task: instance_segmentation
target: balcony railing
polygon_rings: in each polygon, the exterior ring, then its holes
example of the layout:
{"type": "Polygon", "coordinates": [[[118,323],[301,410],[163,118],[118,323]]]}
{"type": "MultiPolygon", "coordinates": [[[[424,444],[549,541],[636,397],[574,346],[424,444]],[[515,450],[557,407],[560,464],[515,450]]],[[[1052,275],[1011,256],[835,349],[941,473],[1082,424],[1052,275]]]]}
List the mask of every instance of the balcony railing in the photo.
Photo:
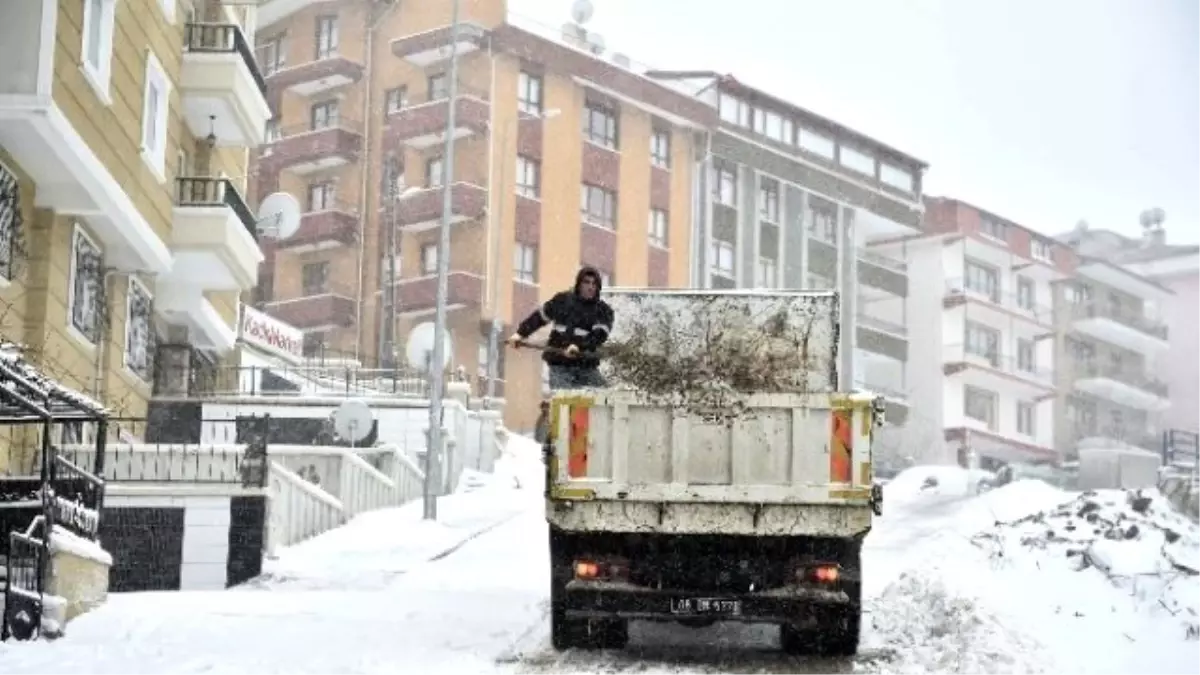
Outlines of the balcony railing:
{"type": "Polygon", "coordinates": [[[281,128],[277,127],[268,130],[265,142],[270,143],[281,141],[308,134],[317,134],[329,131],[339,131],[348,132],[355,135],[361,135],[363,127],[361,121],[340,118],[317,125],[311,123],[291,125],[281,128]]]}
{"type": "Polygon", "coordinates": [[[946,345],[943,354],[943,361],[948,364],[964,362],[977,364],[1014,375],[1048,384],[1053,378],[1053,370],[1046,368],[1040,368],[1021,359],[1004,355],[999,352],[982,353],[968,348],[964,344],[946,345]]]}
{"type": "MultiPolygon", "coordinates": [[[[859,311],[856,316],[860,326],[866,327],[900,336],[907,336],[907,327],[902,324],[877,318],[863,311],[859,311]]],[[[870,302],[864,298],[860,298],[859,303],[870,302]]]]}
{"type": "Polygon", "coordinates": [[[195,53],[236,53],[240,55],[250,72],[260,92],[266,94],[267,86],[264,76],[258,65],[253,51],[239,26],[235,24],[207,23],[189,23],[186,27],[186,50],[195,53]]]}
{"type": "Polygon", "coordinates": [[[176,204],[181,207],[201,207],[226,206],[233,210],[253,238],[257,241],[258,237],[256,218],[232,182],[225,178],[197,177],[181,177],[176,179],[176,204]]]}
{"type": "Polygon", "coordinates": [[[1081,378],[1101,378],[1110,379],[1153,394],[1166,399],[1169,393],[1168,386],[1163,382],[1135,369],[1126,367],[1120,367],[1092,362],[1085,362],[1076,366],[1076,375],[1081,378]]]}
{"type": "Polygon", "coordinates": [[[1081,320],[1099,318],[1109,319],[1144,333],[1164,340],[1168,340],[1168,329],[1165,323],[1146,316],[1142,313],[1098,302],[1093,303],[1072,305],[1072,315],[1075,320],[1081,320]]]}
{"type": "MultiPolygon", "coordinates": [[[[904,274],[907,270],[907,263],[902,260],[874,251],[862,246],[856,246],[857,259],[863,262],[904,274]]],[[[836,248],[840,237],[826,229],[809,226],[807,230],[810,238],[836,248]]]]}
{"type": "Polygon", "coordinates": [[[992,303],[1014,312],[1030,315],[1039,322],[1048,324],[1053,322],[1053,307],[1032,302],[1023,303],[1021,299],[1017,294],[1004,292],[999,289],[981,289],[968,286],[964,278],[953,278],[946,281],[946,291],[948,295],[973,295],[981,297],[992,303]]]}

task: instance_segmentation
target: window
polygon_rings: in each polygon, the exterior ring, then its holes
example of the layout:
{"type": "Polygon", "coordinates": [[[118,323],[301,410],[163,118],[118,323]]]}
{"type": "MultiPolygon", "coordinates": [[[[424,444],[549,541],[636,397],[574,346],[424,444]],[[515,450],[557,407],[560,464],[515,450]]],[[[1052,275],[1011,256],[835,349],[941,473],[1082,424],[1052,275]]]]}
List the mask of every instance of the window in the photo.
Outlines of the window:
{"type": "Polygon", "coordinates": [[[126,333],[124,359],[125,366],[142,380],[150,381],[153,369],[152,299],[146,286],[135,277],[129,276],[127,294],[126,333]]]}
{"type": "Polygon", "coordinates": [[[381,192],[381,200],[394,199],[404,185],[404,177],[405,169],[402,157],[395,154],[390,154],[384,159],[383,166],[381,192]]]}
{"type": "Polygon", "coordinates": [[[335,185],[331,182],[321,182],[308,185],[308,211],[322,211],[334,208],[336,193],[335,185]]]}
{"type": "Polygon", "coordinates": [[[397,112],[407,106],[407,88],[402,86],[387,90],[385,93],[385,108],[386,114],[391,114],[397,112]]]}
{"type": "Polygon", "coordinates": [[[1029,436],[1034,436],[1036,432],[1035,427],[1035,415],[1036,409],[1034,404],[1029,402],[1019,401],[1017,404],[1017,429],[1019,433],[1029,436]]]}
{"type": "Polygon", "coordinates": [[[780,220],[780,206],[779,183],[773,179],[761,178],[759,185],[759,193],[758,197],[760,218],[765,221],[777,224],[780,220]]]}
{"type": "Polygon", "coordinates": [[[13,278],[14,250],[14,245],[18,240],[19,233],[18,228],[22,213],[20,201],[21,194],[19,182],[15,174],[0,162],[0,277],[11,280],[13,278]]]}
{"type": "Polygon", "coordinates": [[[835,154],[835,143],[832,138],[808,129],[800,128],[797,132],[797,146],[801,149],[828,159],[833,159],[835,154]]]}
{"type": "Polygon", "coordinates": [[[755,286],[761,288],[774,288],[778,287],[778,277],[777,264],[774,259],[764,257],[760,257],[757,264],[756,271],[756,279],[755,286]]]}
{"type": "Polygon", "coordinates": [[[539,116],[542,112],[543,100],[542,94],[543,90],[542,77],[521,71],[518,78],[518,107],[520,111],[539,116]]]}
{"type": "Polygon", "coordinates": [[[449,94],[449,84],[447,75],[443,74],[436,74],[428,77],[427,82],[428,101],[435,101],[448,98],[449,94]]]}
{"type": "Polygon", "coordinates": [[[649,213],[648,235],[650,244],[660,247],[666,247],[669,220],[667,211],[660,209],[652,208],[649,213]]]}
{"type": "Polygon", "coordinates": [[[880,162],[880,181],[885,184],[903,191],[909,193],[915,192],[915,178],[913,172],[893,165],[885,162],[880,162]]]}
{"type": "Polygon", "coordinates": [[[582,184],[581,189],[581,214],[584,222],[615,229],[616,199],[616,193],[594,185],[582,184]]]}
{"type": "Polygon", "coordinates": [[[718,167],[714,169],[714,196],[719,203],[735,207],[737,206],[737,181],[736,172],[730,168],[722,167],[718,167]]]}
{"type": "Polygon", "coordinates": [[[1069,303],[1075,305],[1087,305],[1091,303],[1092,295],[1092,287],[1081,285],[1077,283],[1068,283],[1066,290],[1066,295],[1069,303]]]}
{"type": "Polygon", "coordinates": [[[999,361],[1000,332],[996,330],[978,323],[967,321],[965,328],[965,350],[967,354],[982,357],[988,360],[992,366],[997,366],[999,361]]]}
{"type": "Polygon", "coordinates": [[[85,0],[83,10],[82,50],[83,64],[83,71],[90,84],[104,103],[110,105],[109,85],[111,72],[116,0],[85,0]]]}
{"type": "Polygon", "coordinates": [[[142,118],[142,157],[160,181],[165,181],[165,167],[170,83],[156,57],[152,53],[148,55],[145,77],[145,85],[142,118]]]}
{"type": "Polygon", "coordinates": [[[536,161],[523,156],[517,156],[516,190],[518,195],[535,199],[540,198],[540,164],[536,161]]]}
{"type": "Polygon", "coordinates": [[[670,131],[657,129],[652,132],[650,148],[652,165],[665,169],[670,169],[671,139],[670,131]]]}
{"type": "Polygon", "coordinates": [[[722,240],[714,239],[711,244],[710,253],[712,273],[716,275],[726,277],[732,279],[735,275],[735,266],[734,262],[735,254],[735,249],[733,244],[722,240]]]}
{"type": "Polygon", "coordinates": [[[784,142],[787,140],[784,135],[783,119],[779,114],[772,112],[765,112],[765,135],[771,139],[780,142],[784,142]]]}
{"type": "Polygon", "coordinates": [[[719,98],[719,115],[721,120],[733,124],[738,124],[741,118],[739,113],[741,108],[745,106],[745,103],[738,99],[727,94],[721,94],[719,98]]]}
{"type": "Polygon", "coordinates": [[[517,243],[514,249],[514,275],[517,280],[531,284],[537,282],[537,247],[530,245],[521,243],[517,243]]]}
{"type": "Polygon", "coordinates": [[[318,60],[330,58],[337,55],[338,45],[338,29],[337,16],[326,15],[316,17],[316,59],[318,60]]]}
{"type": "Polygon", "coordinates": [[[1007,225],[989,216],[983,215],[981,218],[980,230],[983,235],[996,240],[1007,241],[1007,225]]]}
{"type": "Polygon", "coordinates": [[[820,200],[810,195],[808,199],[808,225],[809,233],[819,240],[834,244],[838,243],[837,206],[820,200]]]}
{"type": "Polygon", "coordinates": [[[420,261],[422,274],[427,275],[436,274],[438,265],[438,244],[431,243],[422,245],[420,252],[420,261]]]}
{"type": "Polygon", "coordinates": [[[330,266],[328,261],[309,263],[303,265],[302,270],[302,287],[303,291],[306,296],[322,294],[328,291],[329,270],[330,266]]]}
{"type": "Polygon", "coordinates": [[[964,282],[966,289],[985,295],[993,302],[999,302],[1000,294],[999,274],[995,268],[971,261],[967,261],[965,269],[966,275],[964,282]]]}
{"type": "Polygon", "coordinates": [[[257,60],[264,76],[268,76],[286,66],[286,50],[285,35],[281,34],[264,40],[258,50],[257,60]]]}
{"type": "Polygon", "coordinates": [[[1033,258],[1047,262],[1053,262],[1051,244],[1044,240],[1037,238],[1033,238],[1031,242],[1031,253],[1033,258]]]}
{"type": "Polygon", "coordinates": [[[443,175],[444,171],[443,160],[440,156],[426,160],[426,179],[425,184],[427,188],[440,187],[443,183],[443,175]]]}
{"type": "Polygon", "coordinates": [[[99,248],[87,235],[78,224],[73,235],[72,258],[70,266],[70,285],[68,302],[71,327],[91,343],[96,343],[99,338],[99,322],[97,318],[103,309],[104,273],[102,255],[99,248]]]}
{"type": "Polygon", "coordinates": [[[321,356],[327,350],[327,334],[323,331],[314,331],[303,333],[302,351],[302,355],[307,358],[313,358],[321,356]]]}
{"type": "Polygon", "coordinates": [[[339,116],[338,102],[334,100],[314,104],[311,108],[310,113],[310,130],[317,130],[334,127],[338,124],[339,116]]]}
{"type": "Polygon", "coordinates": [[[839,163],[843,166],[860,173],[870,176],[875,176],[875,159],[869,155],[847,145],[841,145],[839,155],[839,163]]]}
{"type": "Polygon", "coordinates": [[[1018,339],[1017,344],[1017,365],[1019,370],[1023,372],[1030,373],[1036,372],[1036,353],[1033,341],[1025,339],[1018,339]]]}
{"type": "Polygon", "coordinates": [[[996,414],[997,396],[994,392],[967,385],[964,389],[964,413],[966,417],[985,423],[989,430],[995,430],[997,426],[996,414]]]}
{"type": "Polygon", "coordinates": [[[1025,277],[1017,277],[1017,303],[1020,308],[1033,311],[1035,304],[1035,289],[1033,281],[1025,277]]]}
{"type": "Polygon", "coordinates": [[[283,136],[280,127],[279,120],[277,119],[271,119],[266,122],[264,134],[264,143],[272,143],[277,141],[283,136]]]}
{"type": "Polygon", "coordinates": [[[616,150],[618,146],[618,128],[616,112],[606,105],[587,101],[583,115],[583,135],[585,139],[600,146],[616,150]]]}

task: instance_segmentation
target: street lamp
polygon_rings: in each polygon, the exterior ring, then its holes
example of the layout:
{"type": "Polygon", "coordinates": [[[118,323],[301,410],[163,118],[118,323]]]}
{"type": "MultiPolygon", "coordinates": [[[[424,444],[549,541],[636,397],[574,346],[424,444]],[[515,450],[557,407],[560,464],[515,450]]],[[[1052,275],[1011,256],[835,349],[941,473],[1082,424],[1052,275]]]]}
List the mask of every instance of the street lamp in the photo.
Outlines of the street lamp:
{"type": "MultiPolygon", "coordinates": [[[[491,309],[492,317],[489,334],[486,398],[489,407],[495,405],[496,395],[496,382],[498,377],[499,346],[502,323],[498,309],[500,283],[500,245],[502,224],[501,215],[504,211],[504,197],[506,193],[506,168],[512,160],[504,157],[500,165],[500,176],[494,187],[489,184],[489,189],[498,190],[496,208],[489,211],[489,244],[491,248],[491,272],[489,276],[490,290],[489,304],[491,309]]],[[[520,119],[515,119],[504,127],[498,143],[501,151],[505,151],[509,130],[519,124],[520,119]]],[[[556,108],[543,111],[530,117],[541,122],[557,117],[562,111],[556,108]]],[[[489,165],[489,182],[494,174],[494,167],[489,165]]],[[[490,161],[494,165],[496,152],[492,152],[490,161]]],[[[497,144],[497,139],[493,138],[492,142],[497,144]]]]}
{"type": "Polygon", "coordinates": [[[455,100],[457,95],[458,43],[460,0],[452,0],[452,15],[450,27],[450,51],[449,55],[447,121],[445,133],[442,188],[443,200],[438,246],[436,307],[434,327],[433,368],[431,373],[429,417],[424,484],[423,517],[428,520],[437,519],[437,496],[435,491],[440,482],[440,450],[443,443],[442,424],[445,377],[444,370],[449,258],[454,158],[454,131],[456,124],[456,109],[455,100]]]}

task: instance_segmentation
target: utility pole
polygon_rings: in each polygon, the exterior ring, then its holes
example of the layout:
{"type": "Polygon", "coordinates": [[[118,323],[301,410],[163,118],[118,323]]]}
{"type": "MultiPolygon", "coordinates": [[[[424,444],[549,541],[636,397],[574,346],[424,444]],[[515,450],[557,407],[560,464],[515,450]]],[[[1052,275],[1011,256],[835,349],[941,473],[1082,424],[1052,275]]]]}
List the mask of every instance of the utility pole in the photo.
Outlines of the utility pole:
{"type": "Polygon", "coordinates": [[[458,64],[457,36],[459,29],[460,0],[452,0],[452,10],[448,80],[447,122],[445,132],[443,174],[443,201],[438,246],[436,306],[430,388],[430,415],[428,428],[424,488],[424,519],[432,520],[437,518],[437,488],[440,484],[440,450],[443,444],[442,421],[445,390],[445,346],[448,285],[448,262],[450,243],[450,221],[452,205],[452,186],[454,163],[454,131],[456,124],[457,68],[458,64]]]}
{"type": "Polygon", "coordinates": [[[500,138],[500,150],[504,157],[500,161],[500,176],[495,186],[489,185],[489,190],[497,190],[497,206],[493,213],[489,213],[492,254],[490,282],[491,288],[489,303],[492,314],[488,347],[488,365],[486,395],[489,406],[495,406],[496,392],[496,381],[498,377],[499,345],[502,324],[498,307],[500,282],[499,272],[501,259],[500,252],[502,222],[501,218],[504,211],[504,198],[507,191],[505,186],[507,159],[506,146],[508,128],[506,124],[500,138]]]}
{"type": "Polygon", "coordinates": [[[844,392],[852,391],[856,387],[855,358],[855,351],[857,340],[857,292],[858,288],[856,240],[853,217],[848,215],[840,206],[837,221],[840,226],[838,234],[841,239],[839,250],[838,262],[840,305],[840,340],[839,389],[844,392]]]}

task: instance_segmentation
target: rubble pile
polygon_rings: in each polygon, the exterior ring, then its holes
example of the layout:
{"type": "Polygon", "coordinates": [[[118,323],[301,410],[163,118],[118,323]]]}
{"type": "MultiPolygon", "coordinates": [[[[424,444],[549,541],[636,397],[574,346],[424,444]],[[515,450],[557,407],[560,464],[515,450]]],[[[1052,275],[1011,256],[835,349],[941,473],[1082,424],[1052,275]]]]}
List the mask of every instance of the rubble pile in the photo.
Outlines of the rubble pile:
{"type": "Polygon", "coordinates": [[[1058,506],[1011,522],[997,522],[996,527],[976,535],[974,540],[977,544],[990,543],[994,555],[1012,555],[1014,547],[1043,551],[1050,560],[1058,559],[1070,570],[1080,573],[1100,573],[1135,599],[1178,618],[1183,624],[1188,639],[1200,639],[1200,534],[1195,524],[1172,508],[1167,499],[1155,490],[1103,490],[1085,492],[1058,506]]]}
{"type": "Polygon", "coordinates": [[[639,390],[657,403],[677,406],[700,412],[736,415],[741,393],[810,393],[832,374],[828,336],[820,335],[822,313],[809,304],[782,301],[776,298],[751,298],[732,300],[723,296],[667,298],[631,294],[612,299],[621,322],[604,349],[603,367],[607,378],[613,385],[639,390]]]}

